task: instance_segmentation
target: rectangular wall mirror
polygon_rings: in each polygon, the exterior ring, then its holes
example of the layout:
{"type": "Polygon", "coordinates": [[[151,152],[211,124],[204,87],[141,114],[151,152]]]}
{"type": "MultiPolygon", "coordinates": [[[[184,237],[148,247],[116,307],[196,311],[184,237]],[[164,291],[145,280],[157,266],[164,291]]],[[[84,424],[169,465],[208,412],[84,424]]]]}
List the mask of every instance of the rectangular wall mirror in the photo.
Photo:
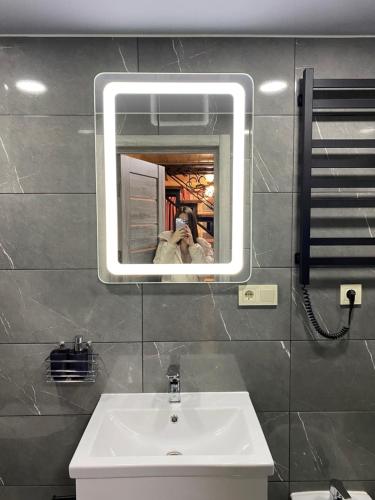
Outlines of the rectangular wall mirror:
{"type": "Polygon", "coordinates": [[[249,279],[251,272],[251,246],[253,81],[249,75],[236,74],[100,73],[95,80],[95,112],[98,234],[98,276],[104,283],[159,282],[242,282],[249,279]]]}

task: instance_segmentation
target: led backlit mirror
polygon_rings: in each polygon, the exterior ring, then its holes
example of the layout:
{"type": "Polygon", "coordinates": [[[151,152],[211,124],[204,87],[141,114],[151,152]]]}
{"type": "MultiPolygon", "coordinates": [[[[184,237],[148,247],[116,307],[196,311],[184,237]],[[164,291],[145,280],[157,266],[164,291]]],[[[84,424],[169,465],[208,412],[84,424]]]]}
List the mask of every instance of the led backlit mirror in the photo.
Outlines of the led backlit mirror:
{"type": "Polygon", "coordinates": [[[147,282],[199,282],[246,281],[251,273],[251,228],[253,80],[246,74],[192,74],[102,73],[95,78],[96,150],[99,278],[106,283],[147,282]]]}

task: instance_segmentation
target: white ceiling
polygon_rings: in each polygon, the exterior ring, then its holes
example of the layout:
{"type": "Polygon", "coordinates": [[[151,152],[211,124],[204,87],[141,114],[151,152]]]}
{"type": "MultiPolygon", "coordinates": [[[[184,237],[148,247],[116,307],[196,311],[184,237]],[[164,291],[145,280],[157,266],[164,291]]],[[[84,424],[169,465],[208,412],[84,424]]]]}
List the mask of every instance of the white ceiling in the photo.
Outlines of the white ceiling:
{"type": "Polygon", "coordinates": [[[375,0],[158,0],[0,0],[0,34],[17,35],[75,35],[113,34],[136,35],[216,35],[299,35],[303,36],[348,35],[375,35],[375,0]]]}

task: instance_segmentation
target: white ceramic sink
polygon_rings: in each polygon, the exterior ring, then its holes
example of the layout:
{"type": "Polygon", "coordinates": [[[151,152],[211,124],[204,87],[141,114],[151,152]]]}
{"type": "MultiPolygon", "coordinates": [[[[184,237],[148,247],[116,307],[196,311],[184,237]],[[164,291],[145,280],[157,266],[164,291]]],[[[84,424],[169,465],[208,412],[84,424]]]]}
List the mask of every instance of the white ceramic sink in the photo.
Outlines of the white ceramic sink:
{"type": "Polygon", "coordinates": [[[257,417],[247,392],[229,392],[227,393],[181,393],[181,403],[169,403],[167,394],[106,394],[102,395],[72,459],[69,470],[71,478],[111,478],[148,477],[241,475],[250,478],[265,478],[273,473],[273,461],[257,417]]]}

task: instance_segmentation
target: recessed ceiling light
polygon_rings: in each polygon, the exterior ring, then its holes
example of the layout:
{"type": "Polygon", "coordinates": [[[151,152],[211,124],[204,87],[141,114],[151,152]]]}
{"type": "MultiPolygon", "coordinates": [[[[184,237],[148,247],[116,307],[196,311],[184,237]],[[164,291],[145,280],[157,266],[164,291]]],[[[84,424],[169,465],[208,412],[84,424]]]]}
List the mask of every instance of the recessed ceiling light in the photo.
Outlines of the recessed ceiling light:
{"type": "Polygon", "coordinates": [[[37,95],[44,93],[47,91],[47,87],[41,82],[34,80],[20,80],[16,82],[16,88],[22,92],[37,95]]]}
{"type": "Polygon", "coordinates": [[[259,88],[260,91],[265,94],[275,94],[283,92],[287,87],[288,86],[287,82],[286,82],[282,80],[270,80],[261,84],[259,88]]]}

